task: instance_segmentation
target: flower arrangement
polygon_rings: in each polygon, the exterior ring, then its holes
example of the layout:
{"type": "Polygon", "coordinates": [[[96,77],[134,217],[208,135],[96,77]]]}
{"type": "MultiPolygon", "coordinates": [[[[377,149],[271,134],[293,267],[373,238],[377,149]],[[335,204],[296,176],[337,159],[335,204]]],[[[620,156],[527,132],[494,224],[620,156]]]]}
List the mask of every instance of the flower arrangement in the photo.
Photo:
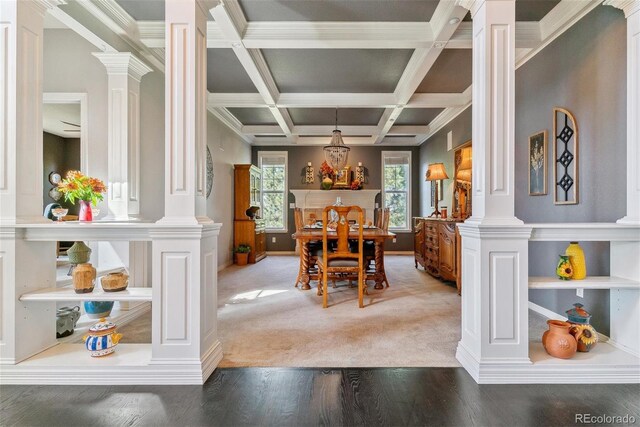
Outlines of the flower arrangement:
{"type": "Polygon", "coordinates": [[[357,179],[356,179],[352,181],[350,186],[351,190],[359,190],[362,186],[361,181],[357,179]]]}
{"type": "Polygon", "coordinates": [[[320,169],[320,174],[324,177],[334,178],[336,174],[336,171],[325,161],[321,164],[320,169]]]}
{"type": "Polygon", "coordinates": [[[74,203],[78,200],[90,202],[95,206],[97,202],[103,200],[103,193],[107,192],[103,181],[97,178],[89,177],[78,171],[73,170],[68,172],[65,178],[58,185],[58,190],[64,194],[65,200],[74,203]]]}

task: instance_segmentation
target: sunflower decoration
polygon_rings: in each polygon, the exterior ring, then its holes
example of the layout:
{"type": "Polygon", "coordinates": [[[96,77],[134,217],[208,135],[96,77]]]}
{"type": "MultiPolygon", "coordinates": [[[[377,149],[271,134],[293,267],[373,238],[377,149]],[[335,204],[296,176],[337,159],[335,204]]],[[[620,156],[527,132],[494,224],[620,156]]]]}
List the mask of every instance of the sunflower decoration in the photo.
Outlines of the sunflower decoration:
{"type": "Polygon", "coordinates": [[[564,255],[560,255],[560,259],[557,266],[556,271],[557,276],[561,280],[570,280],[573,275],[573,268],[571,264],[568,256],[564,255]]]}
{"type": "Polygon", "coordinates": [[[589,352],[598,342],[598,335],[594,328],[589,324],[575,324],[570,328],[570,333],[576,338],[577,342],[577,350],[580,352],[589,352]]]}

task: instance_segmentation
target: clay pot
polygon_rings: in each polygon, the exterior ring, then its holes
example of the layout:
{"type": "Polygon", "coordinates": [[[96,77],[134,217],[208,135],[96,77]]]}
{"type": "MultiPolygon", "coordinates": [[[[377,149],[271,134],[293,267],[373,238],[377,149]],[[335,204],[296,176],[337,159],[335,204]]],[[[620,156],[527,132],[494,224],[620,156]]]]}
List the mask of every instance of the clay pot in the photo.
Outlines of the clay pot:
{"type": "Polygon", "coordinates": [[[84,242],[80,241],[76,241],[67,251],[68,258],[70,264],[77,264],[88,263],[90,259],[90,255],[92,251],[84,242]]]}
{"type": "Polygon", "coordinates": [[[122,291],[126,289],[128,285],[128,275],[123,272],[113,272],[101,277],[101,283],[102,289],[106,292],[115,292],[122,291]]]}
{"type": "Polygon", "coordinates": [[[549,330],[545,331],[542,337],[542,342],[543,346],[549,355],[557,358],[566,359],[573,357],[577,350],[577,342],[573,335],[571,335],[569,331],[572,325],[567,322],[556,320],[548,320],[549,330]]]}
{"type": "Polygon", "coordinates": [[[94,283],[96,276],[96,269],[89,263],[83,263],[76,266],[73,270],[72,276],[74,288],[76,293],[89,293],[93,291],[94,287],[94,283]]]}
{"type": "Polygon", "coordinates": [[[582,352],[589,352],[598,342],[598,335],[595,329],[589,324],[573,324],[569,332],[573,335],[577,342],[577,351],[582,352]]]}

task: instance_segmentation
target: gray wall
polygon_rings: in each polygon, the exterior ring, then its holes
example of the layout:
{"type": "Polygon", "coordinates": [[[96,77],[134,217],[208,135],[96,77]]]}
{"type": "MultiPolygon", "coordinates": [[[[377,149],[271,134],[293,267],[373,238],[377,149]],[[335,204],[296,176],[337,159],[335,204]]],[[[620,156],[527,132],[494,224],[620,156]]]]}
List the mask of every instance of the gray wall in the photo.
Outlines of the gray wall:
{"type": "MultiPolygon", "coordinates": [[[[419,210],[420,198],[419,186],[415,185],[420,176],[419,165],[419,147],[362,146],[352,146],[349,156],[349,162],[353,171],[358,162],[362,162],[366,172],[364,189],[381,189],[382,182],[381,157],[381,151],[412,151],[412,163],[411,167],[412,173],[412,216],[417,215],[419,210]]],[[[295,147],[288,146],[274,147],[265,147],[253,146],[252,151],[252,163],[258,165],[258,151],[288,151],[288,161],[289,189],[320,189],[320,181],[317,176],[314,184],[304,184],[304,170],[308,162],[311,161],[317,174],[321,164],[324,160],[324,154],[321,146],[295,147]]],[[[267,251],[294,251],[295,243],[291,237],[295,230],[293,215],[293,209],[288,209],[288,223],[289,233],[273,233],[267,234],[267,251]],[[272,243],[272,237],[276,237],[276,242],[272,243]]],[[[413,234],[409,232],[397,232],[396,244],[389,240],[384,244],[387,251],[411,251],[413,247],[413,234]]],[[[289,203],[295,202],[294,196],[289,192],[289,203]]],[[[376,201],[380,203],[379,195],[376,201]]]]}
{"type": "MultiPolygon", "coordinates": [[[[626,214],[626,45],[626,22],[621,10],[610,7],[597,7],[569,30],[516,72],[516,177],[515,200],[516,216],[526,222],[614,222],[626,214]],[[565,107],[576,116],[579,135],[579,203],[575,205],[553,205],[552,110],[555,106],[565,107]],[[549,131],[548,195],[544,196],[528,196],[528,137],[544,128],[549,131]]],[[[584,298],[577,297],[574,290],[553,291],[531,290],[529,300],[562,315],[575,302],[581,302],[592,313],[594,327],[604,333],[609,334],[609,291],[585,291],[584,298]]],[[[558,254],[564,253],[568,242],[530,243],[529,275],[554,276],[558,254]]],[[[609,242],[580,243],[586,254],[588,275],[609,275],[609,242]]]]}
{"type": "MultiPolygon", "coordinates": [[[[43,210],[48,204],[56,202],[48,194],[50,189],[54,187],[49,180],[49,174],[54,171],[60,174],[64,178],[68,170],[80,170],[80,140],[76,138],[65,138],[45,132],[43,132],[43,210]]],[[[57,202],[69,210],[69,214],[77,214],[78,206],[64,201],[64,196],[57,202]]]]}
{"type": "Polygon", "coordinates": [[[419,173],[420,193],[421,197],[420,202],[420,216],[429,216],[433,211],[431,204],[431,182],[424,180],[429,163],[443,162],[448,176],[452,179],[443,180],[443,195],[442,199],[439,203],[439,207],[447,206],[450,214],[452,211],[454,162],[454,152],[456,147],[470,140],[472,134],[471,107],[469,107],[458,116],[420,146],[419,155],[419,163],[420,169],[419,173]],[[453,149],[447,152],[447,133],[452,130],[453,149]]]}

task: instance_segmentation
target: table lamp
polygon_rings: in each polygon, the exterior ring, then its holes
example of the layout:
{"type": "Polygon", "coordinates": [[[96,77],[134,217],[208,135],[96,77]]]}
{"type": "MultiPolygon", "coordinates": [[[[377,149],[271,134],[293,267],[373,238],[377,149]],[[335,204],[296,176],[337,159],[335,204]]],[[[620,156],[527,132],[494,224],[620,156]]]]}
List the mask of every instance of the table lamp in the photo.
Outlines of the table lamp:
{"type": "Polygon", "coordinates": [[[467,203],[468,191],[471,185],[472,169],[472,156],[471,147],[464,147],[461,152],[460,162],[456,176],[456,190],[458,194],[458,204],[460,211],[460,217],[464,220],[467,216],[467,203]]]}
{"type": "MultiPolygon", "coordinates": [[[[443,163],[434,163],[429,165],[426,174],[426,181],[436,181],[445,179],[449,178],[447,174],[443,163]]],[[[435,216],[436,218],[441,215],[441,214],[438,208],[438,204],[439,198],[437,182],[430,185],[436,185],[435,190],[435,211],[429,216],[435,216]]]]}

